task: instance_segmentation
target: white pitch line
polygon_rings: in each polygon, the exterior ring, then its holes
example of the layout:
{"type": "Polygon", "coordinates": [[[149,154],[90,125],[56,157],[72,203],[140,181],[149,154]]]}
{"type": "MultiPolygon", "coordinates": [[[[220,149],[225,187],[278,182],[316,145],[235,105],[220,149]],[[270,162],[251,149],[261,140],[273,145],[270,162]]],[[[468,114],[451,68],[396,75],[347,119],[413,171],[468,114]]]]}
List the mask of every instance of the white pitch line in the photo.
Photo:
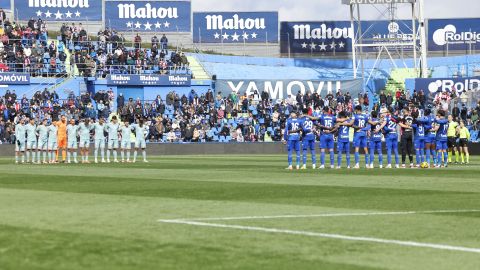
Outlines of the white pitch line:
{"type": "Polygon", "coordinates": [[[270,228],[247,226],[210,223],[192,221],[170,220],[158,220],[163,223],[180,224],[207,227],[234,229],[248,231],[253,231],[273,233],[284,234],[307,236],[324,238],[337,239],[351,241],[357,241],[377,243],[413,247],[418,247],[435,249],[473,253],[480,253],[480,248],[472,248],[439,244],[417,242],[409,241],[394,240],[366,237],[360,237],[336,234],[321,233],[305,231],[289,230],[270,228]]]}
{"type": "Polygon", "coordinates": [[[325,213],[321,214],[299,215],[288,215],[266,216],[255,216],[223,217],[201,218],[195,218],[164,220],[158,220],[159,222],[172,221],[217,221],[240,220],[245,220],[268,219],[278,219],[301,218],[331,217],[343,217],[366,216],[399,215],[431,214],[440,213],[471,213],[480,212],[480,210],[432,210],[430,211],[416,211],[394,212],[375,212],[353,213],[325,213]]]}

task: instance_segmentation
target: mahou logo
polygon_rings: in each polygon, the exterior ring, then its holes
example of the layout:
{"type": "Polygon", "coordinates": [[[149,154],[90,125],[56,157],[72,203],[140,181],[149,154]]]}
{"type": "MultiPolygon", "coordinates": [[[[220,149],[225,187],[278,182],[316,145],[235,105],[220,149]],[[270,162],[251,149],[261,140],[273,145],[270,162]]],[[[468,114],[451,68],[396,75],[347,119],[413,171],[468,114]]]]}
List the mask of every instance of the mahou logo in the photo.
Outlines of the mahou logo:
{"type": "Polygon", "coordinates": [[[256,30],[266,29],[265,18],[240,18],[239,14],[235,14],[230,18],[225,18],[221,15],[209,15],[205,16],[206,21],[208,30],[220,30],[224,29],[233,30],[247,30],[258,29],[256,30]]]}
{"type": "Polygon", "coordinates": [[[28,5],[29,7],[46,8],[44,7],[57,8],[89,8],[89,0],[29,0],[28,5]]]}
{"type": "Polygon", "coordinates": [[[127,4],[118,4],[119,18],[124,19],[136,18],[145,19],[158,18],[162,19],[167,18],[174,19],[179,18],[178,13],[178,9],[175,7],[168,7],[166,8],[162,7],[158,8],[152,7],[150,3],[145,4],[143,7],[138,7],[132,3],[127,4]]]}

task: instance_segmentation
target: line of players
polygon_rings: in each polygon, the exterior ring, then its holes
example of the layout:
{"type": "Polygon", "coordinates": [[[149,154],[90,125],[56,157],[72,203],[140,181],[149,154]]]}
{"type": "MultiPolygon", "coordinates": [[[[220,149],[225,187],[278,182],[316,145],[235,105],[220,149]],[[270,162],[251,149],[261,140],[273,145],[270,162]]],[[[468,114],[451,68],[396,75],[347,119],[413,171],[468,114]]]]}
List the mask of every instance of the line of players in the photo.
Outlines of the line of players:
{"type": "MultiPolygon", "coordinates": [[[[135,149],[133,158],[133,162],[136,162],[137,156],[137,151],[142,151],[143,161],[148,162],[146,158],[146,137],[148,133],[148,126],[144,125],[144,121],[140,119],[134,124],[130,125],[128,122],[120,123],[115,115],[111,119],[107,124],[104,119],[100,119],[96,122],[90,123],[91,119],[81,119],[78,126],[72,118],[68,124],[64,115],[59,121],[53,122],[47,119],[43,119],[37,124],[34,119],[22,118],[15,127],[16,148],[15,159],[15,163],[38,163],[36,164],[58,163],[59,152],[67,150],[66,157],[66,163],[78,163],[77,157],[78,147],[80,147],[81,163],[89,163],[89,154],[91,135],[93,130],[94,150],[94,161],[98,164],[98,154],[100,153],[102,163],[110,163],[111,153],[113,157],[113,162],[119,162],[117,155],[117,149],[120,149],[121,158],[120,162],[131,162],[130,160],[131,144],[131,135],[133,130],[135,137],[135,149]],[[107,146],[106,159],[105,161],[105,145],[107,140],[107,146]]],[[[65,161],[65,157],[63,153],[63,161],[65,161]]]]}
{"type": "MultiPolygon", "coordinates": [[[[397,126],[412,133],[410,138],[413,142],[416,156],[416,166],[413,165],[413,157],[410,153],[411,167],[431,167],[433,161],[433,167],[448,167],[448,134],[449,124],[453,121],[451,116],[446,117],[446,112],[440,110],[434,117],[430,109],[426,109],[423,116],[413,118],[408,109],[404,110],[402,119],[393,115],[393,110],[384,108],[380,111],[380,115],[376,112],[371,112],[370,116],[362,112],[361,106],[356,106],[354,114],[349,118],[345,112],[340,112],[336,116],[332,114],[330,108],[325,107],[321,115],[308,116],[308,109],[303,110],[303,115],[298,117],[294,112],[287,121],[283,141],[287,145],[289,170],[293,169],[293,152],[296,152],[296,169],[306,169],[307,157],[307,152],[310,151],[312,159],[312,168],[315,169],[317,163],[315,151],[316,137],[319,132],[321,157],[319,169],[324,169],[326,151],[330,154],[330,168],[335,168],[335,155],[334,150],[335,134],[337,138],[337,169],[342,168],[342,155],[345,154],[347,168],[350,168],[350,128],[354,129],[353,143],[354,149],[354,168],[360,168],[360,150],[364,150],[365,158],[365,168],[374,169],[375,152],[378,156],[379,168],[383,168],[383,141],[385,141],[387,156],[387,168],[392,168],[392,153],[395,160],[395,168],[400,168],[398,146],[399,137],[397,126]],[[301,148],[303,152],[303,166],[300,168],[301,154],[301,148]]],[[[469,137],[468,130],[462,121],[459,126],[454,127],[460,139],[460,147],[464,150],[468,163],[469,159],[467,144],[469,137]]]]}

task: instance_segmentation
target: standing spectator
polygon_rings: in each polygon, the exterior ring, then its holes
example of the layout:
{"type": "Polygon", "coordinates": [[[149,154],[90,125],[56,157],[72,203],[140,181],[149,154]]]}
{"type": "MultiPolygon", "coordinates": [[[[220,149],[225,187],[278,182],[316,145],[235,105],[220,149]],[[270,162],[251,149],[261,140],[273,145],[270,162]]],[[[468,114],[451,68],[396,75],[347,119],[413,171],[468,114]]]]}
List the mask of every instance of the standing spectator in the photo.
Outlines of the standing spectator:
{"type": "Polygon", "coordinates": [[[161,49],[163,52],[164,50],[167,55],[168,53],[168,39],[164,33],[161,39],[160,38],[161,49]]]}

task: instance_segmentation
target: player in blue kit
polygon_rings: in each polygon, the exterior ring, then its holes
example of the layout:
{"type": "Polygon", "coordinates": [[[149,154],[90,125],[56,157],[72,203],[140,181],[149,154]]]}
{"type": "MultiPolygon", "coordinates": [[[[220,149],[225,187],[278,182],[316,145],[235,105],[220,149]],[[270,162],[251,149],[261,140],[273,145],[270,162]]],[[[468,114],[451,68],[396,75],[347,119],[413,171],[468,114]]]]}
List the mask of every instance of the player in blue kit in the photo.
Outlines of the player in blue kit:
{"type": "Polygon", "coordinates": [[[378,114],[376,111],[372,111],[371,114],[371,121],[373,124],[370,129],[370,139],[369,144],[370,150],[369,148],[370,158],[370,168],[374,168],[375,152],[376,150],[378,154],[379,165],[379,168],[383,168],[383,164],[382,141],[383,135],[380,128],[381,124],[380,123],[380,119],[378,119],[378,114]]]}
{"type": "Polygon", "coordinates": [[[288,165],[287,170],[293,170],[292,163],[292,159],[293,149],[296,153],[296,163],[297,161],[296,169],[298,170],[300,167],[300,144],[301,122],[297,117],[296,113],[291,113],[290,118],[287,120],[284,133],[283,144],[287,145],[288,155],[288,165]]]}
{"type": "Polygon", "coordinates": [[[387,159],[388,163],[387,168],[392,168],[392,150],[395,157],[396,166],[394,167],[399,168],[399,164],[398,141],[398,135],[397,130],[398,120],[390,114],[393,112],[393,109],[388,110],[386,109],[382,109],[381,114],[383,121],[379,128],[375,130],[375,133],[381,132],[382,128],[385,134],[385,138],[387,150],[387,159]]]}
{"type": "Polygon", "coordinates": [[[341,169],[342,163],[342,154],[345,153],[347,165],[347,168],[350,169],[350,130],[351,120],[349,119],[344,111],[343,111],[338,114],[337,121],[338,138],[337,141],[337,169],[341,169]]]}
{"type": "Polygon", "coordinates": [[[435,122],[435,118],[432,114],[430,109],[426,109],[425,112],[425,119],[424,121],[426,134],[425,135],[425,155],[426,161],[430,167],[431,161],[432,158],[433,160],[433,164],[436,164],[436,144],[435,137],[436,139],[435,122]]]}
{"type": "Polygon", "coordinates": [[[368,115],[362,113],[362,107],[359,105],[355,107],[355,113],[353,116],[353,121],[352,126],[354,129],[354,141],[353,141],[355,149],[355,169],[359,169],[360,148],[363,148],[365,155],[365,160],[366,168],[369,168],[370,161],[367,140],[367,132],[369,128],[369,120],[370,120],[368,115]]]}
{"type": "Polygon", "coordinates": [[[412,127],[414,131],[414,143],[416,158],[416,166],[419,167],[421,163],[425,162],[424,147],[425,149],[425,123],[426,119],[424,117],[420,117],[416,119],[415,119],[412,125],[412,127]]]}
{"type": "Polygon", "coordinates": [[[307,154],[308,150],[310,150],[312,161],[312,169],[316,169],[316,163],[315,142],[316,138],[313,121],[309,118],[308,113],[308,109],[304,107],[303,112],[304,116],[300,119],[302,131],[302,136],[303,164],[301,169],[306,169],[307,158],[307,154]]]}
{"type": "Polygon", "coordinates": [[[437,161],[435,165],[436,168],[443,167],[448,167],[448,135],[447,137],[449,123],[446,117],[446,112],[440,109],[437,113],[437,117],[435,121],[437,125],[435,128],[436,134],[437,161]],[[443,166],[442,163],[442,154],[443,156],[443,166]]]}
{"type": "Polygon", "coordinates": [[[312,120],[318,120],[318,126],[321,131],[320,140],[321,158],[321,162],[320,169],[325,169],[325,150],[328,150],[330,154],[330,159],[331,169],[335,168],[334,151],[334,136],[336,121],[336,117],[330,113],[330,108],[324,106],[323,114],[319,117],[312,120]]]}

